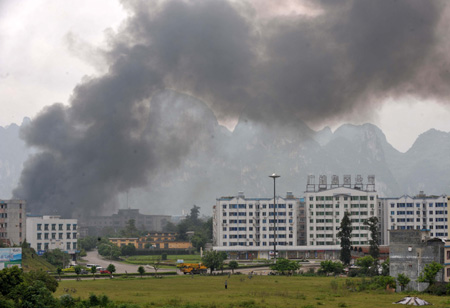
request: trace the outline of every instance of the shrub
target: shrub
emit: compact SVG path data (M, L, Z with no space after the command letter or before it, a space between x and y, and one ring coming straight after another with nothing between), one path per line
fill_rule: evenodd
M162 253L161 258L163 261L166 260L167 260L167 253Z
M425 291L431 294L440 296L448 294L447 293L447 284L442 282L435 282L434 284L430 285L429 286Z

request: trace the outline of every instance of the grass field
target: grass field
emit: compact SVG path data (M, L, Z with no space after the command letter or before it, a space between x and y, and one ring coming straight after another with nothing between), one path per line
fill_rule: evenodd
M251 280L242 275L235 275L230 278L226 276L197 276L193 278L184 276L158 278L147 278L70 281L62 281L55 295L60 297L64 292L64 288L77 290L73 295L77 297L86 298L92 293L99 295L104 294L114 301L139 304L143 307L203 307L298 307L302 308L327 307L373 308L386 307L403 307L391 304L407 294L394 294L378 291L351 292L344 287L346 278L320 277L308 277L296 276L292 277L276 276L254 276ZM421 294L420 297L429 301L436 307L450 307L450 297L441 297ZM224 284L226 279L229 288L225 291Z

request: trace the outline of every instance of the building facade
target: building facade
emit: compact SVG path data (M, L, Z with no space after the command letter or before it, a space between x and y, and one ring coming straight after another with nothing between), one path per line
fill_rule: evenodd
M418 291L424 291L428 285L427 283L421 283L417 281L419 276L423 271L426 266L434 261L440 264L444 264L444 243L442 239L430 237L430 231L425 231L410 229L403 230L390 230L390 249L389 253L390 267L390 276L396 277L401 273L412 279L406 288ZM444 281L444 270L441 270L436 277L436 281Z
M78 229L77 219L63 219L58 216L44 216L40 217L27 217L26 223L27 233L27 240L31 248L35 249L38 254L41 255L46 251L55 249L59 249L73 256L78 252L77 242L78 238L78 234L77 227Z
M216 204L213 208L213 246L222 248L217 250L233 251L237 253L245 253L247 258L255 258L260 257L259 254L266 256L273 254L274 244L276 244L278 250L284 250L284 247L298 245L298 239L297 235L299 210L300 206L300 199L293 196L292 193L288 193L285 198L280 197L276 197L275 208L273 198L245 198L242 192L236 196L230 197L222 197L216 200Z
M0 242L6 246L21 245L26 238L26 230L25 226L26 216L26 202L23 200L0 200Z
M160 233L154 232L156 233L150 233L144 236L137 238L109 238L110 242L119 247L125 246L131 244L138 249L148 249L152 248L157 249L192 249L192 244L187 241L177 241L176 239L177 233Z
M430 230L430 237L436 237L444 239L448 237L448 213L447 196L428 196L421 192L417 195L413 197L406 195L396 198L379 198L379 207L381 210L381 221L383 226L381 230L383 241L386 245L389 245L389 234L388 230Z
M378 216L378 211L377 194L375 190L374 178L369 177L369 184L362 184L362 178L359 177L356 184L352 184L349 178L344 177L344 184L340 185L337 179L333 178L332 184L328 184L323 175L320 179L319 185L314 184L314 178L310 175L305 196L305 200L307 215L306 241L309 246L320 246L341 245L337 235L339 231L341 222L345 212L349 213L353 231L352 230L351 245L368 245L371 238L370 232L364 222L371 217Z

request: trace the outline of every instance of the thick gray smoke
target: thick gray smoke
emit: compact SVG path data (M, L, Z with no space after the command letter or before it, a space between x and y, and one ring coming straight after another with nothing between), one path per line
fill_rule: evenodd
M68 107L58 104L47 108L22 132L26 143L41 150L27 162L14 196L27 199L33 212L56 213L68 216L77 212L98 212L114 204L117 194L148 184L148 179L163 169L176 167L187 152L205 139L199 137L203 128L201 116L186 112L182 118L166 120L171 111L164 107L164 100L158 98L167 89L188 93L203 100L220 119L245 117L253 121L278 124L335 119L348 114L366 116L382 98L409 95L439 99L448 95L450 78L445 31L448 19L446 2L410 0L309 1L320 13L314 16L306 14L259 14L265 9L243 1L209 0L175 1L167 0L149 6L147 1L124 1L130 15L122 29L112 38L110 49L105 55L109 68L105 75L84 81L75 88Z

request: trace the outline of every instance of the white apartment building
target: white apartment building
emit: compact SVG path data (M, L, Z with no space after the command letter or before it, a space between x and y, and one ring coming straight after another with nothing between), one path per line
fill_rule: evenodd
M60 216L45 216L41 217L27 217L26 221L27 235L27 240L29 243L31 248L35 249L38 254L41 255L46 251L55 249L59 249L68 253L74 255L78 252L77 245L77 219L61 219Z
M25 219L26 207L26 200L0 200L0 242L6 246L21 245L26 237Z
M351 245L368 245L371 238L370 232L364 222L369 218L373 216L378 216L378 209L377 194L375 190L374 177L369 176L369 184L363 184L360 176L357 177L356 184L351 184L351 180L350 176L344 176L344 184L340 185L336 176L333 176L332 184L327 184L326 180L326 176L320 176L319 186L314 183L314 176L309 176L308 179L307 191L305 192L306 214L307 227L306 236L307 245L312 246L325 246L340 245L340 241L337 237L340 227L341 221L345 212L349 213L353 231L351 241Z
M396 198L383 198L379 199L379 206L382 210L381 218L382 224L381 234L385 244L389 245L389 230L408 230L412 229L423 230L430 230L430 237L438 237L444 239L448 237L448 213L447 196L428 196L421 192L418 195L413 197L406 195Z
M290 193L287 194L286 198L276 197L275 217L274 214L274 198L245 198L244 194L239 192L238 196L218 198L213 209L213 245L217 250L232 251L238 252L246 254L246 258L268 258L273 251L274 247L274 241L276 242L277 250L282 250L287 246L297 246L297 222L298 210L300 203L300 199L296 198Z

